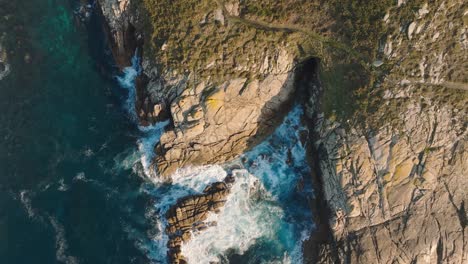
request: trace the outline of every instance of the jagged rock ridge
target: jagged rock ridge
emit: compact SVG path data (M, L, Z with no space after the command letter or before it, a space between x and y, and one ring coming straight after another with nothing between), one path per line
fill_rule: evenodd
M228 177L224 182L216 182L206 187L202 194L186 197L178 201L167 213L167 218L168 224L166 231L169 237L168 248L168 255L170 262L175 264L182 263L186 263L186 261L181 254L181 247L182 243L190 239L193 232L199 232L207 228L211 225L216 225L216 222L205 222L210 213L218 213L222 207L223 207L230 192L230 187L234 179L232 177Z

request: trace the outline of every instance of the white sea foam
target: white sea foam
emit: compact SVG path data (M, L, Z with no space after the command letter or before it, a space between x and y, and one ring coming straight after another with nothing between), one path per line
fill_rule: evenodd
M77 173L75 177L74 176L73 181L87 181L86 176L84 172L81 172Z
M63 192L68 190L69 189L68 185L65 184L65 182L64 178L61 178L59 181L59 185L57 189L58 189L58 190Z
M135 111L136 94L135 87L135 81L140 72L139 57L135 54L132 60L132 66L124 68L122 76L117 76L117 79L121 87L127 90L128 94L127 98L125 102L125 108L132 119L132 120L137 121L137 115Z
M8 63L4 63L4 65L5 69L1 72L0 73L0 81L9 75L10 71L10 65ZM1 46L0 49L1 51Z
M151 179L157 179L153 169L151 169L151 162L154 156L154 148L158 141L164 131L164 129L169 123L169 119L149 126L137 126L142 133L142 135L137 142L139 159L134 159L135 152L130 154L124 161L127 164L124 166L128 166L129 161L133 161L131 165L133 168L138 161L143 167L145 176ZM139 59L136 52L132 59L132 66L124 68L122 76L118 76L117 79L121 87L127 89L128 95L125 104L126 109L133 121L138 122L137 114L135 111L136 94L135 87L135 80L141 71Z
M164 131L164 128L169 124L168 120L161 122L159 122L154 125L146 127L139 127L140 131L144 132L144 136L139 139L137 143L139 151L141 155L140 161L143 167L146 176L147 176L151 179L157 179L157 175L155 175L154 170L151 169L151 163L154 157L154 146L158 143L161 136Z
M167 209L177 201L177 199L190 195L202 192L206 187L215 182L223 181L227 175L226 171L220 165L212 165L206 166L180 169L170 177L172 181L169 194L159 198L157 207L163 209Z
M276 231L284 213L282 209L274 203L270 196L264 189L258 178L250 174L245 170L236 170L233 173L236 180L227 199L227 202L219 214L212 214L207 221L215 221L217 224L197 234L193 234L193 238L182 245L182 255L186 257L189 263L207 263L220 261L219 256L224 254L229 249L234 250L240 254L244 253L250 247L255 244L256 240L260 238L271 239L275 239ZM260 203L258 199L262 199Z
M297 185L308 168L305 157L305 150L299 139L300 132L305 131L299 122L303 111L299 108L295 108L272 136L234 163L240 164L246 169L238 169L233 171L235 182L225 205L219 214L211 214L207 222L214 221L218 224L210 227L203 231L192 234L192 238L182 245L182 255L186 257L189 263L198 264L217 262L226 257L227 252L242 254L257 243L265 242L274 244L272 252L276 256L264 263L302 263L302 241L308 237L312 227L311 217L305 199L302 204L298 203L292 198L297 192ZM150 255L153 260L165 261L167 237L163 231L166 225L165 218L165 213L171 205L175 204L177 199L200 192L211 183L223 180L227 174L223 167L217 165L182 169L172 175L172 185L168 186L160 184L146 190L155 198L155 211L158 215L156 223L159 231L153 239L153 247Z
M29 195L29 191L25 190L21 190L23 191L20 191L20 200L23 205L24 206L29 217L32 218L36 215L34 209L32 208L30 196Z
M75 264L79 263L77 258L73 256L71 256L67 254L68 248L68 244L65 235L65 231L63 226L54 218L50 216L49 215L49 220L55 232L56 248L56 257L57 261L67 264Z
M219 214L210 214L208 221L216 221L218 225L212 226L201 232L193 234L191 239L182 245L182 254L193 264L200 264L220 261L228 252L242 254L257 243L265 242L273 245L271 250L272 258L267 260L260 260L261 263L302 263L302 241L308 237L312 227L311 217L307 205L306 197L302 197L302 203L297 201L297 187L308 169L304 147L300 141L300 132L308 132L301 125L302 108L296 107L291 112L280 127L264 142L246 154L236 162L245 168L232 171L236 180L225 205ZM167 224L165 217L166 212L180 198L202 192L211 183L223 180L228 175L222 166L216 165L180 169L171 176L171 184L161 181L150 167L154 156L154 149L168 121L148 127L139 127L142 135L138 142L138 150L129 154L123 161L123 166L135 168L136 164L142 164L144 175L154 183L144 186L144 191L154 197L154 206L147 215L154 220L154 231L151 236L151 243L139 240L136 242L148 255L153 262L167 262L167 244L168 238L164 231ZM122 76L118 78L120 85L129 91L125 106L131 117L136 121L137 117L134 106L135 100L135 79L140 72L138 58L134 56L132 67L125 68Z
M151 209L156 213L155 226L155 233L152 238L152 245L146 245L145 250L150 253L148 255L153 261L166 262L167 256L167 247L168 237L164 231L167 224L165 217L165 214L170 207L175 204L178 199L191 195L202 192L206 187L212 183L221 181L228 175L221 166L215 165L201 167L180 169L172 175L172 183L168 184L161 181L153 183L157 186L149 186L144 190L153 196L155 200L154 208Z

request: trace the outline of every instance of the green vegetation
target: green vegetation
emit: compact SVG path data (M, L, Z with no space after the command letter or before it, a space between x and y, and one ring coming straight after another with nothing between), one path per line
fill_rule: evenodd
M348 120L372 123L368 118L375 118L375 113L381 109L383 91L396 83L390 83L383 78L400 70L405 74L419 68L420 55L408 49L405 59L399 62L399 67L394 68L391 59L377 69L369 66L378 56L378 46L388 36L402 35L401 28L406 27L414 20L423 0L409 1L398 8L394 0L371 1L359 0L287 0L283 1L271 0L253 0L247 1L225 0L141 0L144 4L147 15L147 36L151 36L145 49L152 49L147 55L155 56L153 61L163 66L161 68L179 73L190 73L194 86L201 79L209 79L212 85L230 78L243 77L250 80L264 78L257 68L264 63L264 57L274 56L280 47L288 50L298 61L312 57L319 58L322 63L320 76L324 89L322 108L327 117L344 123ZM392 115L408 103L403 99L388 101L387 112L380 114L379 122L395 119ZM384 23L383 18L388 13L390 17L388 23Z
M324 90L324 96L322 102L322 110L331 120L342 121L349 120L360 107L357 103L359 100L359 94L355 91L358 91L367 85L368 81L366 71L360 64L340 64L332 66L332 68L322 70L320 74Z
M345 41L350 43L350 45L358 51L367 56L372 60L375 55L375 53L379 40L385 32L382 22L382 20L389 8L394 4L395 0L381 0L377 1L357 0L349 0L345 1L341 0L330 0L329 5L338 19L339 24L338 25L340 35L344 37Z
M216 0L139 0L144 3L145 11L148 15L146 29L146 35L151 36L144 50L153 50L145 54L154 56L153 60L167 70L172 70L179 73L192 73L192 78L209 78L213 83L230 78L240 77L251 78L262 78L259 73L253 70L254 66L262 65L265 56L273 55L273 52L277 51L278 43L289 43L293 38L292 34L285 32L264 30L241 23L231 23L226 17L226 11L221 9ZM293 47L295 45L285 45Z
M212 81L233 77L262 78L254 68L263 63L265 56L273 55L278 49L278 45L286 49L298 59L313 56L319 57L325 62L330 62L333 53L339 53L349 59L350 55L359 61L361 56L346 45L334 39L331 29L332 20L326 9L322 7L321 1L281 1L263 0L239 2L239 16L230 14L226 9L224 5L230 5L233 1L199 0L140 0L144 3L145 10L148 14L147 25L147 35L151 36L147 49L153 49L147 53L156 57L156 62L165 68L180 72L195 72L198 78L210 77Z

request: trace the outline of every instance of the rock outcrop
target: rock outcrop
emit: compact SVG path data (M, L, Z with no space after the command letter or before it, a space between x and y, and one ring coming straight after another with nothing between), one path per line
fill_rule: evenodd
M167 175L182 167L189 165L200 165L218 163L232 159L253 145L257 144L271 132L287 111L287 105L291 102L294 92L294 80L293 59L285 50L279 50L274 63L266 70L270 71L263 80L242 78L232 79L214 87L209 81L203 81L194 87L183 90L171 103L170 108L173 124L173 128L162 135L157 151L156 163L160 174Z
M389 125L374 132L358 130L348 132L338 124L331 124L320 117L316 131L319 139L316 143L320 158L320 167L323 179L325 196L333 213L332 218L333 232L338 243L339 259L344 263L384 263L398 261L402 263L464 263L467 259L467 239L468 235L465 205L468 201L466 190L468 179L466 175L468 157L467 153L466 110L459 110L458 115L454 115L454 109L447 107L433 107L422 112L419 104L415 103L414 108L407 109L402 113L407 125L402 131L393 130Z
M230 185L234 179L229 177L223 182L216 182L207 187L203 192L203 194L187 197L180 200L167 212L167 218L168 224L166 231L169 237L168 248L168 257L171 263L177 264L186 262L181 254L181 246L183 242L189 240L192 234L198 232L202 231L211 225L216 225L216 222L207 222L205 221L211 213L218 213L225 203L230 191Z
M179 1L168 3L149 0L138 5L129 1L101 0L101 7L110 27L114 55L121 66L128 64L129 54L135 40L139 46L140 36L144 36L146 53L141 55L142 72L137 81L136 112L141 125L148 125L168 117L172 122L156 147L157 156L153 163L158 175L167 176L179 168L191 165L202 165L230 160L261 141L272 132L287 111L294 93L295 66L304 54L313 52L309 40L305 47L302 29L255 24L239 19L241 6L239 1Z
M107 23L103 25L109 40L110 47L115 61L116 65L122 68L132 65L131 60L135 53L135 51L138 45L138 38L136 30L133 24L136 14L130 11L130 0L98 0L99 7L98 9L105 18Z

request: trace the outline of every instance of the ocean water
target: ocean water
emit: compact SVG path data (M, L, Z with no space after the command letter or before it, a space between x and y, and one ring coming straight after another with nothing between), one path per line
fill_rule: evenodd
M288 115L281 126L264 142L230 163L180 169L173 175L171 185L160 180L151 167L152 151L168 122L162 122L149 127L138 127L133 109L134 79L139 72L138 61L134 59L133 66L111 76L106 74L113 70L96 18L91 15L87 23L81 23L74 13L79 6L79 1L53 0L0 0L0 33L7 32L4 41L8 49L12 70L8 77L0 82L0 208L0 263L166 263L167 237L163 231L166 225L164 216L169 207L182 197L200 192L210 183L223 180L230 172L236 179L226 204L219 214L212 214L209 219L218 223L203 232L194 234L192 240L183 245L182 251L190 263L302 263L302 241L314 230L308 203L313 194L308 178L310 174L300 136L308 131L301 123L302 109L296 106Z
M97 61L106 58L99 35L99 27L90 31L73 17L78 1L58 0L0 0L0 33L9 52L11 72L0 84L0 263L148 263L146 255L135 244L137 234L141 234L137 239L143 239L151 227L144 217L150 197L138 190L144 180L134 173L132 167L126 168L119 158L134 150L141 133L130 119L124 107L126 92L120 88L118 81L100 74L103 65Z

